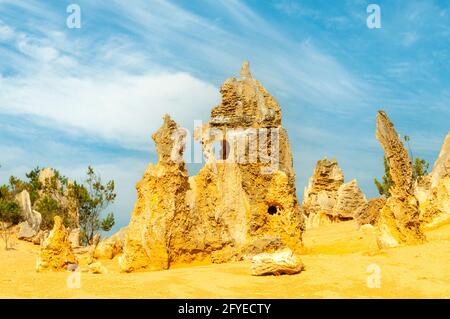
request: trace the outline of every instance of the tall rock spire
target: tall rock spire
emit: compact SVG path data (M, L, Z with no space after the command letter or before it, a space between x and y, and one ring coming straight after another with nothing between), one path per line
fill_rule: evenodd
M421 243L425 238L420 228L419 213L418 203L414 195L414 186L412 172L412 163L407 151L400 139L398 134L388 116L384 111L378 111L376 118L376 137L384 151L385 157L389 164L390 172L394 185L390 188L391 197L388 198L385 205L381 210L379 224L381 234L378 240L379 247L393 247L405 244Z

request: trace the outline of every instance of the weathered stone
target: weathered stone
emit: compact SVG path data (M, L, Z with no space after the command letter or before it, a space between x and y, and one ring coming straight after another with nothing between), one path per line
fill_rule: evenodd
M124 253L119 259L119 263L123 271L135 271L144 269L151 270L167 269L170 265L174 250L189 249L187 244L184 249L179 242L188 244L191 238L189 231L195 219L191 219L186 200L186 192L189 188L187 172L182 158L183 144L175 141L173 137L180 131L178 125L166 114L162 127L153 135L158 153L159 161L157 165L150 164L147 169L142 179L137 185L138 198L127 231ZM177 161L170 155L175 153ZM179 147L174 152L174 146ZM178 242L178 246L173 245Z
M296 251L301 245L301 234L304 227L304 220L296 197L295 182L295 173L293 169L292 156L287 134L281 124L281 110L275 99L252 77L248 63L243 63L240 79L233 78L226 80L221 90L222 96L221 104L212 110L210 122L199 129L194 137L201 141L206 159L206 164L195 177L190 179L191 190L188 195L191 210L202 219L206 235L205 250L235 249L240 257L244 256L245 246L264 237L278 237L284 245ZM217 157L212 150L215 142L221 145L221 154Z
M355 213L355 219L360 227L361 225L369 224L375 226L378 224L381 209L385 206L386 202L386 198L375 198L370 200L359 208Z
M355 217L355 213L363 206L367 204L366 198L364 194L360 189L355 179L347 183L342 184L339 188L337 193L337 197L336 204L333 208L332 214L340 219L352 219Z
M53 168L43 168L39 173L38 180L42 187L44 188L48 187L53 189L52 184L55 184L55 188L60 189L61 185L60 181L56 178L56 174Z
M303 269L303 265L301 261L298 257L294 255L290 249L286 249L281 251L270 253L264 253L257 255L252 258L252 262L251 269L252 275L258 276L265 275L279 275L286 274L290 275L300 273Z
M277 102L265 89L260 82L253 78L249 69L249 63L245 61L241 69L241 79L231 78L227 79L222 86L220 91L222 95L222 103L212 110L210 123L212 126L225 127L279 127L281 124L281 110Z
M445 139L443 144L439 155L436 161L433 166L432 172L430 174L430 178L431 188L436 187L441 179L448 177L450 178L450 131Z
M49 235L49 231L47 230L40 230L37 235L32 238L32 242L36 245L42 245L45 240Z
M438 227L444 224L450 223L450 177L445 177L440 179L435 187L433 187L428 196L419 206L421 214L421 221L425 229L429 229Z
M43 243L40 249L39 256L37 262L37 272L46 271L61 271L66 270L68 264L77 264L77 260L72 250L69 239L69 235L63 224L61 217L55 215L54 222L54 226L49 235Z
M355 179L344 184L344 175L336 160L329 160L325 158L318 161L313 175L304 191L304 197L302 206L306 216L306 228L314 228L326 224L353 219L356 211L367 202L364 194L359 187Z
M69 240L71 244L71 247L74 248L79 247L81 242L80 239L80 228L76 228L71 230L69 236Z
M414 195L414 189L411 160L392 123L384 111L378 111L376 121L376 137L383 149L390 168L390 173L393 181L393 185L390 190L391 196L387 200L385 205L381 210L379 222L379 226L381 234L378 240L379 246L383 248L394 247L403 244L412 244L422 242L425 238L420 229L418 203Z
M283 242L280 237L272 236L265 236L267 237L262 237L255 240L251 242L244 247L242 252L242 256L246 259L251 258L256 255L266 252L274 252L283 248L284 246Z
M336 160L329 160L325 158L318 161L313 175L309 180L308 186L304 189L304 197L302 206L307 216L321 212L325 212L331 215L337 199L338 190L344 182L344 175Z
M107 269L103 264L99 262L96 262L89 265L89 273L96 274L104 274L108 273L108 271Z
M66 187L63 186L57 175L55 170L51 168L44 168L39 173L38 179L41 185L41 189L39 191L39 199L34 204L35 208L38 205L40 200L46 197L50 197L57 202L61 213L65 215L65 219L69 227L74 228L80 228L79 219L79 209L77 200L71 195L71 188L74 184L74 182L69 180Z
M204 235L204 237L199 244L203 253L210 255L213 251L225 249L231 250L244 245L246 240L249 226L250 210L250 204L246 194L242 185L242 174L237 164L229 163L218 163L213 171L212 165L205 165L196 176L190 179L190 189L188 196L190 199L189 208L198 219L196 224ZM219 263L219 259L216 254L214 261Z
M116 233L110 237L98 243L95 249L94 254L94 258L99 259L112 259L123 252L123 247L125 243L126 233L126 227L122 228Z
M295 184L295 174L292 163L292 156L286 131L281 127L281 113L278 103L251 75L248 63L244 63L240 79L227 79L222 87L222 103L211 111L211 122L195 129L194 136L202 145L206 163L197 175L189 178L182 157L186 132L166 115L162 126L153 136L158 154L158 163L149 165L144 176L137 186L138 197L127 232L123 254L118 260L123 271L168 269L171 265L190 263L194 261L223 262L242 259L254 253L253 248L261 246L259 241L263 238L278 238L282 247L289 247L296 252L301 246L301 235L304 228L304 220L296 197ZM217 156L214 143L222 146L221 153ZM260 249L271 250L273 246L269 244Z
M331 224L334 221L331 215L324 211L320 211L315 213L310 213L306 218L306 229L311 229L319 227L319 226Z
M19 194L17 195L16 199L21 207L22 215L24 222L20 223L19 226L20 227L17 236L18 239L30 240L37 235L40 229L42 218L41 213L37 212L32 209L30 197L29 193L25 189Z
M33 237L37 235L38 233L38 231L34 228L27 222L26 221L18 224L19 228L19 233L18 231L17 238L19 239L28 241L32 241Z
M432 171L429 175L425 176L418 180L415 186L415 196L419 202L420 218L423 228L434 228L450 222L450 132L444 142L438 158L434 164Z
M419 204L419 205L429 199L431 192L432 187L431 186L431 180L430 175L426 175L421 177L416 180L414 187L414 194Z

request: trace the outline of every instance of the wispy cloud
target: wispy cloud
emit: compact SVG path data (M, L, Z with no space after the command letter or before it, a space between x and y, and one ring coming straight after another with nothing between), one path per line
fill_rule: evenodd
M51 72L44 72L30 77L6 81L0 93L0 109L3 113L35 115L37 121L45 120L48 126L52 126L64 131L75 131L105 139L114 141L126 147L142 149L148 147L150 134L160 125L163 114L167 112L180 122L186 125L191 124L185 119L189 117L200 119L206 119L210 106L218 102L218 94L216 88L185 73L162 74L131 75L120 72L93 74L89 77L62 77Z
M283 48L267 48L264 42L252 43L252 47L247 47L245 39L215 25L207 19L189 12L166 1L149 2L137 1L132 7L116 0L106 9L123 11L123 19L113 22L144 40L143 48L137 45L134 38L119 34L111 37L100 45L95 45L89 37L72 45L64 33L49 29L49 36L31 36L22 32L15 32L8 42L11 47L23 54L21 76L1 78L3 89L0 95L0 108L2 112L26 114L48 119L48 125L54 125L61 129L78 130L105 138L110 138L133 147L142 146L142 136L155 129L163 112L171 112L175 118L184 119L186 114L205 120L209 109L219 101L216 87L187 73L172 71L177 65L162 67L161 62L166 57L173 57L180 46L192 51L193 56L200 53L202 63L219 66L225 61L233 61L235 71L243 58L236 58L233 52L242 51L255 56L255 65L272 61L271 65L264 68L261 73L263 82L267 78L267 84L309 105L327 110L344 112L356 101L363 102L364 83L331 57L317 49L311 40L305 40L297 43L282 36L276 29L240 1L229 1L220 4L233 22L240 27L259 31L275 42L284 44ZM93 59L91 63L85 64L85 57L79 56L77 52L90 47L89 54ZM148 46L157 55L151 60L145 57L144 51ZM177 43L172 51L168 42ZM138 67L142 68L140 74L135 74ZM94 56L102 56L102 61L98 60ZM106 61L111 62L111 68L106 65ZM161 52L162 47L170 49Z

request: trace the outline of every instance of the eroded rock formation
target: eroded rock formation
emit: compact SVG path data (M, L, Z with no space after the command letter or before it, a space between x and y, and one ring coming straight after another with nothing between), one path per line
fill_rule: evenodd
M119 262L122 270L127 272L145 269L152 270L167 269L177 256L196 252L199 247L195 245L190 245L191 241L199 238L193 238L191 231L194 231L195 220L188 208L186 198L186 193L189 188L188 176L182 154L184 146L182 142L183 137L178 125L166 114L162 127L153 136L158 154L158 162L156 166L150 163L142 179L137 185L138 198L127 231L124 253L120 258ZM185 250L186 254L181 254L178 250Z
M66 270L67 266L71 264L77 264L77 260L72 250L71 244L69 240L69 235L63 224L61 217L55 215L54 222L54 226L52 230L41 246L36 266L38 272L45 271L62 271Z
M313 175L304 191L304 197L302 206L307 217L306 228L314 228L321 225L344 220L353 219L356 211L367 202L365 196L358 186L356 179L344 184L344 175L336 160L329 160L325 158L318 161Z
M419 203L420 217L423 227L428 228L436 227L445 223L450 222L450 132L444 142L438 158L434 164L432 171L429 175L422 178L417 183L415 191L415 195Z
M341 220L354 219L356 211L367 203L366 197L359 187L356 180L354 179L347 183L342 184L339 188L337 194L336 204L333 208L333 216Z
M289 249L284 249L284 250L272 253L264 253L256 255L252 259L251 269L252 275L258 276L269 275L282 275L284 274L291 275L299 273L303 270L303 264L299 258Z
M300 249L304 220L296 197L295 186L295 175L292 164L292 156L286 131L281 125L281 111L277 102L251 74L247 62L241 68L241 79L231 78L225 81L221 89L222 102L212 110L210 122L196 129L194 136L202 145L206 163L197 176L188 177L182 157L186 132L167 116L162 127L153 135L159 158L157 165L150 164L143 178L137 185L138 199L127 232L123 254L120 258L121 269L125 271L168 269L171 265L190 263L194 261L223 262L248 258L255 254L287 247L295 251ZM219 145L221 154L216 154Z
M32 209L30 197L29 193L25 189L19 194L17 195L16 199L19 204L21 208L22 214L24 221L19 224L19 231L16 238L33 241L33 238L37 236L40 230L41 220L42 222L42 217L40 213Z
M240 79L232 78L226 80L221 89L222 99L221 104L212 109L210 122L198 129L202 132L194 137L201 142L205 155L206 163L197 176L191 179L192 202L190 206L195 215L204 216L209 240L206 246L219 247L212 255L218 260L225 261L230 254L239 259L258 247L263 251L274 249L275 243L279 242L295 251L301 246L301 234L304 227L304 222L296 196L295 185L295 174L293 167L291 151L286 130L281 125L281 109L277 102L251 74L248 63L243 63ZM221 146L221 151L218 157L211 151L214 146ZM260 243L267 243L267 247L262 247ZM224 251L233 253L224 255Z
M394 247L404 244L412 244L421 242L425 239L420 229L420 227L418 203L414 195L414 187L411 160L392 123L384 111L378 111L376 119L376 137L383 149L385 157L389 164L393 185L390 190L391 196L387 199L386 203L380 212L379 226L381 233L378 239L378 243L380 247Z
M431 188L436 187L441 180L445 178L450 178L450 131L446 137L443 144L439 155L436 161L433 166L432 172L430 174L430 178Z
M307 215L313 214L321 211L332 214L331 213L336 202L337 194L339 188L344 182L344 175L336 160L324 158L324 159L317 161L316 167L313 175L309 180L308 186L305 188L304 193L303 207Z
M39 201L45 199L45 197L49 197L57 202L61 213L65 215L69 227L75 229L80 227L79 220L79 208L76 200L70 196L70 188L73 184L73 181L68 181L67 185L63 186L54 169L50 168L44 168L39 173L38 179L42 189L39 190L39 200L33 205L37 206Z
M108 273L108 269L100 262L96 262L89 264L89 273L94 274L104 274Z
M97 259L112 259L116 256L120 255L123 251L124 243L125 245L126 231L126 227L122 228L116 233L110 237L103 240L99 242L94 251L93 257Z
M381 209L385 206L386 202L386 198L373 198L359 208L355 213L355 219L360 227L361 225L369 224L375 226L378 224Z
M75 228L77 229L72 229L69 234L69 239L72 248L76 248L81 246L81 232L80 228Z

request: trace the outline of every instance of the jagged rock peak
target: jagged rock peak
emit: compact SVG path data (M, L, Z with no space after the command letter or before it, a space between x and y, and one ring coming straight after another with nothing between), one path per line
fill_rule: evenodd
M336 160L334 159L329 160L325 157L324 159L318 161L312 177L310 178L309 183L304 192L303 206L307 219L306 228L314 228L322 224L333 222L337 222L354 218L357 210L367 202L364 194L359 187L355 179L344 184L344 175Z
M431 186L434 187L438 184L439 180L445 177L450 177L450 132L448 132L443 144L438 158L434 164L432 171L430 175L431 181Z
M313 175L310 177L308 185L304 190L304 196L302 206L307 217L306 226L308 228L313 228L318 226L321 224L330 220L329 215L333 215L333 208L336 204L339 187L344 183L344 175L336 160L329 160L325 157L324 159L318 160Z
M50 271L64 271L69 264L77 264L77 260L73 252L69 239L69 235L63 224L63 219L59 216L54 216L54 226L48 237L42 244L36 266L38 272L49 270Z
M411 160L407 151L400 139L398 134L395 129L393 124L387 115L383 110L377 111L376 122L376 138L380 143L385 153L385 157L388 161L390 165L390 170L394 184L393 190L390 192L405 192L409 194L413 194L413 181Z
M341 218L355 218L355 212L367 203L366 197L359 187L357 181L354 179L349 182L342 184L339 188L337 193L337 197L336 204L333 209L333 215L337 216Z
M415 195L419 203L420 217L423 229L430 229L444 225L450 220L450 131L444 141L444 142L437 160L434 164L432 172L428 175L418 180L415 189Z
M306 203L311 195L317 194L321 191L333 192L337 192L339 188L344 182L344 176L342 170L335 159L328 160L325 156L323 160L318 160L315 169L313 176L310 178L308 186L305 188L304 197L304 203Z
M266 90L259 81L253 78L250 71L249 62L245 61L241 68L240 74L241 78L239 79L232 77L226 80L222 86L220 91L222 96L222 103L211 110L211 126L220 127L250 127L259 128L263 127L268 128L281 126L281 111L278 102Z
M178 124L166 113L163 118L163 123L161 127L151 136L155 142L158 155L158 159L161 164L167 164L175 162L182 163L186 137L186 131L178 126Z

